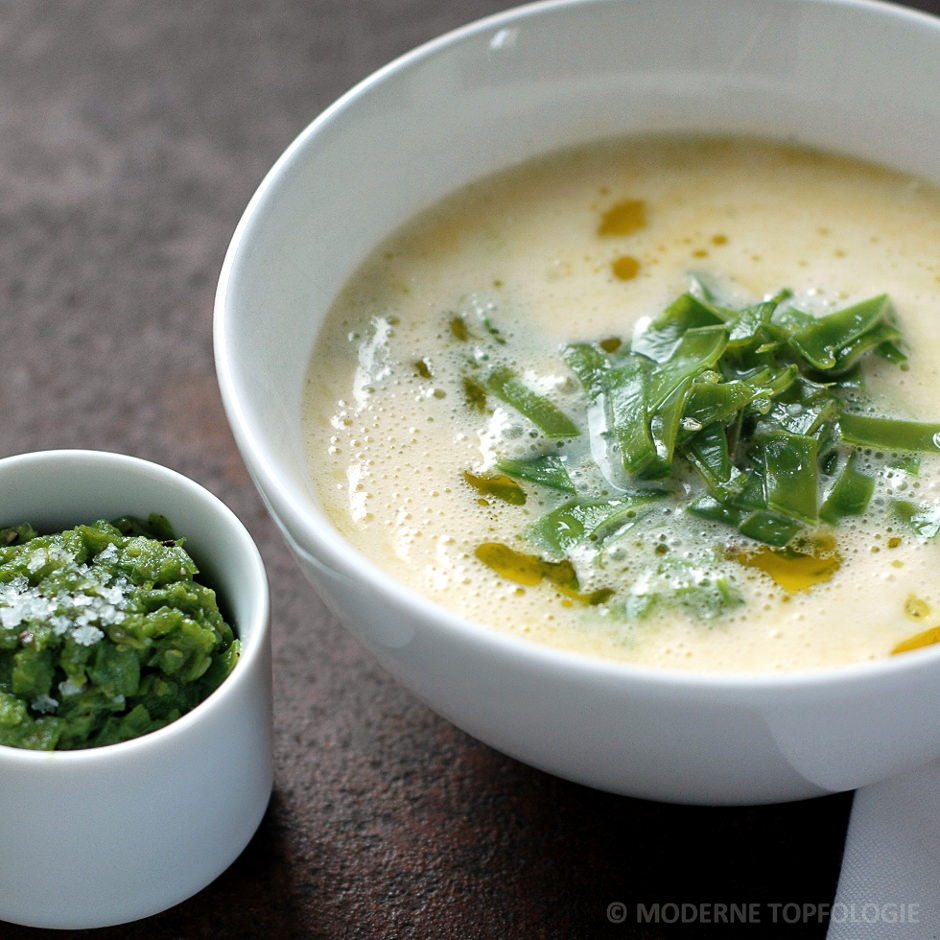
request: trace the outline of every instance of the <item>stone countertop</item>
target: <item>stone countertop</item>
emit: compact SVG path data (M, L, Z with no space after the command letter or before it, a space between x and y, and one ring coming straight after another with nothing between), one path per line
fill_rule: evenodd
M42 937L163 938L655 938L728 937L735 929L703 924L701 912L755 905L762 926L743 925L749 936L824 937L813 907L833 901L851 795L844 794L798 804L740 809L669 806L600 793L530 769L469 738L397 686L341 628L300 575L247 477L224 417L214 375L211 328L215 284L228 241L247 201L276 156L319 111L378 66L441 32L511 5L497 0L268 0L193 0L183 3L131 0L20 0L0 6L0 291L5 338L0 346L0 455L63 446L124 451L171 466L199 481L229 504L255 535L268 568L273 593L276 778L272 802L255 838L231 868L196 897L161 915L118 928L88 932L40 931L0 924L4 940ZM700 922L689 926L667 905L695 904ZM940 0L916 5L940 14Z

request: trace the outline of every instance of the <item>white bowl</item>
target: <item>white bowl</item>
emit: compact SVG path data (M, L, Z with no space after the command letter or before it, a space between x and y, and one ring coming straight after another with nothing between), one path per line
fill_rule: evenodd
M838 0L563 0L521 8L481 21L420 48L366 79L313 122L279 159L256 193L237 228L224 265L217 299L215 333L217 367L227 413L248 468L301 566L350 629L400 681L453 723L507 754L566 778L615 792L670 801L722 804L781 801L853 788L902 772L940 755L940 648L866 665L773 676L686 675L613 663L531 645L460 619L397 584L344 541L322 512L306 461L300 415L305 372L322 319L339 289L379 240L422 208L471 180L546 151L613 134L677 131L762 135L848 153L940 182L940 20L890 5Z
M197 484L169 469L132 457L102 452L61 450L26 454L0 460L0 522L5 525L28 521L41 531L53 531L123 515L165 514L216 593L242 645L238 663L220 687L201 704L166 727L128 742L82 750L45 752L0 746L0 920L36 927L77 929L119 924L154 914L190 897L211 882L239 855L257 829L268 802L273 781L271 683L268 587L262 561L247 530L219 500Z

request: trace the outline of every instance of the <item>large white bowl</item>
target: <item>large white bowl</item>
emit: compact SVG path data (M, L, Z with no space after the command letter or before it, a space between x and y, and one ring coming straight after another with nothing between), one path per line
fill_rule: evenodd
M120 924L157 913L190 897L222 873L247 845L263 817L273 782L271 666L268 587L262 560L247 530L223 503L195 482L169 469L129 456L94 451L62 450L26 454L0 459L0 526L29 521L42 532L123 516L160 513L168 517L218 598L242 645L238 663L222 684L200 705L174 722L150 734L117 744L79 750L45 752L0 745L0 919L33 927L80 929Z
M783 137L891 165L940 182L940 20L890 5L838 0L562 0L523 7L469 26L418 49L366 79L313 122L276 163L248 206L227 254L217 299L215 335L218 375L228 415L249 470L305 573L352 631L400 681L455 724L501 751L558 775L607 790L661 800L721 804L780 801L854 788L904 771L940 755L940 648L866 665L777 676L687 675L617 664L527 644L453 616L404 588L357 554L324 516L305 460L300 415L305 369L324 315L341 286L380 239L426 205L475 178L551 149L613 134L688 130Z

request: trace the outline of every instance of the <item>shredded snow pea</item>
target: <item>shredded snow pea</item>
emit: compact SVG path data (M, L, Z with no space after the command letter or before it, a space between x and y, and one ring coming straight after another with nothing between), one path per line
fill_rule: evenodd
M845 517L862 515L868 507L875 488L874 478L858 469L858 453L852 452L820 508L820 517L825 521L835 526Z
M609 539L623 533L662 495L653 493L608 499L576 499L569 501L541 518L528 533L530 540L556 558L565 556L569 547L588 540L598 547Z
M485 386L487 390L525 416L550 438L568 438L577 436L580 432L578 427L558 408L547 399L528 388L512 370L506 367L502 367L493 371L486 379Z
M563 492L574 493L575 489L565 465L564 458L548 454L544 454L525 459L499 459L496 466L504 473L521 481L532 483Z
M940 424L886 419L855 414L843 414L839 420L839 426L843 440L850 444L873 447L890 451L933 452L940 452Z
M520 415L544 442L544 451L526 459L499 458L496 469L546 501L549 508L522 536L556 565L588 545L601 558L665 494L684 501L684 512L723 524L740 537L792 555L822 526L837 527L843 519L865 513L877 488L878 465L868 458L940 452L940 424L881 416L866 390L862 365L872 355L894 365L906 361L890 298L881 295L820 316L801 309L788 289L739 309L722 303L698 281L628 340L615 337L564 345L558 356L582 388L580 402L565 401L565 411L551 397L534 393L510 367L505 335L487 324L500 343L477 348L464 380L477 390L472 406L483 411L490 396ZM893 515L919 537L934 537L940 529L940 511L894 500ZM673 563L668 579L676 598L697 581L691 572L678 578ZM715 607L737 603L736 592L707 583ZM625 610L643 610L652 593L642 602L634 595ZM512 565L491 565L512 580ZM492 546L478 556L485 562L497 555ZM657 606L670 593L656 590ZM473 343L474 337L462 331L459 340ZM480 378L479 363L487 363L486 378Z

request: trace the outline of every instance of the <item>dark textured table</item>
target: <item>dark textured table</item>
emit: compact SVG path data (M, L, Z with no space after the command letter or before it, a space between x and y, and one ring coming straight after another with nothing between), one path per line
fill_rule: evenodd
M103 938L504 938L695 938L747 936L824 937L825 927L812 912L833 899L851 796L839 795L804 803L744 809L675 807L597 793L530 769L468 738L395 685L343 631L296 570L247 477L223 416L213 370L211 327L215 282L229 238L247 200L276 156L316 114L357 80L422 40L510 5L496 0L192 0L186 3L161 0L8 0L0 5L0 290L4 331L0 350L0 455L61 446L124 451L169 465L207 486L232 507L255 535L267 564L273 593L276 783L269 810L249 848L214 884L173 910L131 925L90 933ZM701 914L723 906L739 914L746 905L760 917L735 927L706 925ZM73 935L0 925L3 940ZM697 922L683 922L683 904L695 906ZM940 0L914 4L940 14Z

